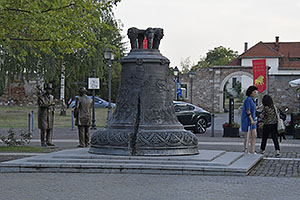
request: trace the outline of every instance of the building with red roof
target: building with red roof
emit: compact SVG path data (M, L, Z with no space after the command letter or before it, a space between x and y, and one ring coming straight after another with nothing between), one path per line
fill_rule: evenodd
M229 65L234 66L248 66L246 67L252 66L252 60L265 58L267 66L271 67L269 71L269 75L300 75L300 42L279 42L279 38L278 35L275 39L275 42L260 42L255 45L249 49L247 49L248 44L245 42L245 52L242 54Z

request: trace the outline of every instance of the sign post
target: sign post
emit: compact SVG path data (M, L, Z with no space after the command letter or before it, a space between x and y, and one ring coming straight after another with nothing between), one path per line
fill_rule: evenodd
M178 78L177 81L177 100L179 100L182 95L181 82L178 81Z
M91 128L92 130L96 130L95 117L95 89L99 89L100 88L99 79L100 78L95 78L95 69L93 69L93 78L88 78L88 89L92 89L93 91L93 95L92 112L92 124Z
M88 89L94 89L92 90L99 89L100 89L99 78L88 78Z

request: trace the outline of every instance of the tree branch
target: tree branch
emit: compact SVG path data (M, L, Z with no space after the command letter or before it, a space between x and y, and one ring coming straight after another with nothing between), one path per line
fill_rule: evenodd
M56 8L52 8L42 11L41 12L41 13L45 13L46 12L58 10L70 7L76 5L73 3L69 3L71 4L62 7Z
M75 3L69 3L71 4L62 7L56 8L50 8L46 10L40 12L42 13L46 13L46 12L58 10L70 7L75 5ZM5 10L9 11L22 12L29 13L33 13L30 11L24 10L12 8L6 8Z
M34 41L41 42L50 41L50 39L35 39L31 40L33 39L23 38L9 38L10 40L19 41ZM6 40L4 39L3 39L4 41Z
M20 12L31 13L31 11L24 10L12 8L7 8L4 10L11 11Z

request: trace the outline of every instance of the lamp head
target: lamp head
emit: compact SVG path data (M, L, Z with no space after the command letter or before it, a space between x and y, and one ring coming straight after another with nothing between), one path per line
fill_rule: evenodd
M195 77L195 72L191 70L192 71L189 71L188 75L189 73L189 78L192 79Z
M110 49L105 49L104 54L104 58L107 60L113 60L114 59L114 55L112 50Z
M177 76L178 76L179 72L178 68L177 67L176 65L174 68L174 75Z

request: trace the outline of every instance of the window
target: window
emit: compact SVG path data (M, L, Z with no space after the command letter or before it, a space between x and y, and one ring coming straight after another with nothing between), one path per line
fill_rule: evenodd
M194 107L190 105L183 104L181 105L175 105L175 112L190 111L194 110L195 108Z

